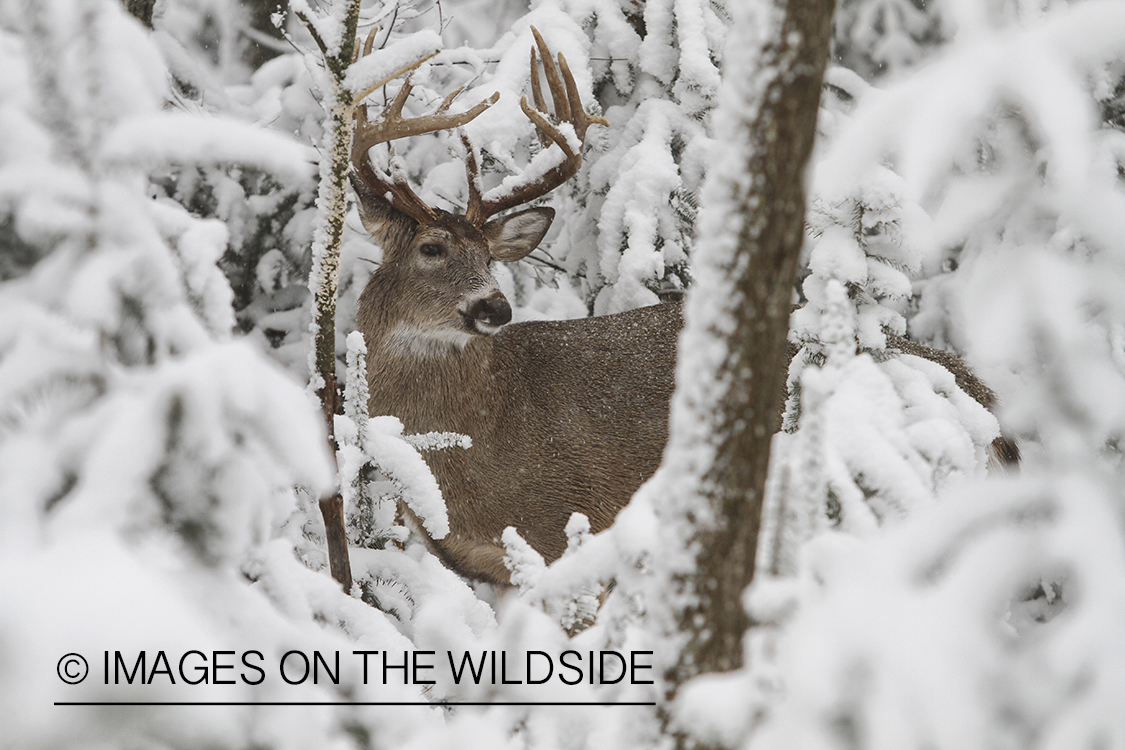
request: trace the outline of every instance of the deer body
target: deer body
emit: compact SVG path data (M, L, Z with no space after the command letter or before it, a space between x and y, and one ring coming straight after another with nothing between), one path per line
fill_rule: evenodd
M362 105L357 109L352 178L363 223L383 248L384 257L361 296L356 324L366 340L370 414L398 416L409 433L454 432L471 436L471 448L426 452L425 457L443 493L449 514L450 535L429 543L454 569L471 577L502 584L510 582L500 535L510 525L550 562L566 550L565 528L573 512L586 514L594 532L607 528L638 487L656 471L667 439L669 403L674 383L676 343L683 322L680 304L659 305L614 315L570 321L511 323L511 309L489 268L492 261L512 262L528 256L544 237L555 213L550 208L533 208L490 218L551 191L578 171L586 128L605 121L585 113L562 54L556 67L540 35L532 29L550 87L556 116L567 134L551 123L539 84L535 51L531 54L533 109L521 101L523 111L540 132L542 146L563 152L555 166L498 191L483 194L473 147L463 135L470 198L464 215L454 215L428 206L410 188L392 162L389 174L373 168L368 149L396 138L460 126L491 106L488 100L459 115L445 114L452 96L431 115L403 120L401 111L411 89L408 80L382 116L370 123ZM953 356L895 338L897 348L938 362L954 373L960 386L988 408L993 395Z
M425 457L446 498L451 534L430 544L453 568L492 582L508 582L500 535L509 524L549 561L559 557L566 547L565 527L573 511L586 514L595 532L608 527L639 485L656 471L667 436L669 402L673 386L676 335L681 325L679 305L658 306L589 320L513 323L492 336L475 336L464 344L424 342L406 348L388 331L376 332L365 315L378 283L364 291L359 326L369 343L370 413L399 416L408 432L451 431L471 436L471 448L426 452Z

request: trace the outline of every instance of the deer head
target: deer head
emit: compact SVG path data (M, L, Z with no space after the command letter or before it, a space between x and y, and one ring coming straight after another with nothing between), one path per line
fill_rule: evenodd
M402 110L412 89L409 77L393 100L377 118L369 119L364 104L356 108L356 128L352 149L352 179L364 227L381 243L385 259L369 285L384 297L377 313L385 316L384 326L414 348L447 345L465 346L474 336L494 334L511 319L511 308L488 267L492 261L514 262L527 256L543 239L554 217L553 208L531 208L495 218L496 214L543 196L576 174L581 164L585 135L590 124L609 125L602 117L586 115L565 57L560 53L556 65L540 33L532 28L552 97L557 124L553 123L542 92L535 46L530 52L533 107L523 97L520 109L537 128L543 148L558 146L562 159L540 174L523 174L486 193L482 189L478 154L462 130L468 186L468 204L462 216L429 206L413 191L391 150L388 174L375 168L368 157L370 148L400 138L463 126L498 101L498 93L465 112L451 115L447 110L460 90L453 92L432 114L404 120Z

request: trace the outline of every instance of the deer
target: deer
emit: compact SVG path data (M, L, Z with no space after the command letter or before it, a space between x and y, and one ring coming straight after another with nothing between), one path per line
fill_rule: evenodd
M492 105L498 94L459 115L447 112L455 92L431 114L404 120L402 110L410 91L409 77L381 115L369 120L363 104L357 108L350 174L362 224L383 249L383 258L360 296L355 324L366 340L370 415L398 416L407 432L455 432L471 437L469 449L422 452L446 500L451 532L442 540L425 537L430 548L452 569L470 578L506 587L511 582L501 535L511 525L548 563L561 556L567 545L565 529L573 513L585 514L594 533L607 529L641 484L655 473L666 445L682 306L676 302L580 320L512 322L512 309L489 268L494 261L510 263L523 259L541 243L555 215L549 206L502 213L547 195L579 172L588 127L608 122L586 112L564 55L555 62L542 36L532 27L531 71L532 107L523 96L520 109L537 130L543 147L557 146L564 159L541 174L526 176L513 188L483 192L476 153L462 131L469 197L463 215L433 208L417 196L400 172L376 170L369 157L370 148L399 138L461 127ZM539 80L538 49L558 124L552 123ZM979 383L963 365L953 372L971 396Z

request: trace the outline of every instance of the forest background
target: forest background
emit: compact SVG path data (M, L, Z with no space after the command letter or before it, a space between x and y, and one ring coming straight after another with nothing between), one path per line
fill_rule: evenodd
M392 520L398 498L438 519L419 456L398 423L351 408L339 421L357 596L345 595L328 575L317 497L335 482L310 381L310 276L326 85L318 51L294 11L334 19L335 6L182 0L130 4L149 29L116 0L0 0L0 602L0 747L670 747L682 743L735 748L1125 748L1125 466L1125 4L1116 0L841 0L836 15L812 164L806 238L789 337L804 349L792 366L784 429L774 440L755 580L743 598L751 617L742 669L687 680L670 699L662 677L683 646L667 581L684 509L666 496L683 478L665 470L602 536L573 535L573 551L551 568L518 549L519 592L500 597L453 575ZM520 112L532 23L568 58L587 106L612 123L590 131L583 170L554 194L555 228L531 259L495 271L520 320L612 313L691 294L706 176L731 153L714 135L715 115L734 71L731 28L770 30L772 1L630 0L394 0L363 6L361 30L377 27L375 55L439 40L442 51L414 77L419 111L461 85L463 107L500 90L500 102L466 128L491 169L518 169L539 147ZM336 684L138 684L64 683L60 656L85 653L98 677L101 653L259 651L270 664L289 651L564 651L652 652L655 684L509 686L504 684L364 685L353 672ZM465 204L458 139L439 134L396 146L422 196L445 209ZM345 224L337 317L340 372L345 374L356 299L380 254L351 212ZM999 393L998 422L930 362L886 352L886 330L962 355ZM984 450L1000 426L1021 441L1020 472L988 474ZM55 701L225 701L227 706L56 706ZM565 631L615 579L594 626L570 640ZM654 704L626 706L511 706L518 701ZM409 706L354 706L354 701L417 703ZM439 701L489 704L442 709Z

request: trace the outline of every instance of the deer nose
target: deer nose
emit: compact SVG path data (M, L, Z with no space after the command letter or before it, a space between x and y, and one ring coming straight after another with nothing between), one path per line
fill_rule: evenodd
M501 296L479 299L474 303L468 313L469 317L493 326L501 326L510 322L512 315L511 307L507 300Z

